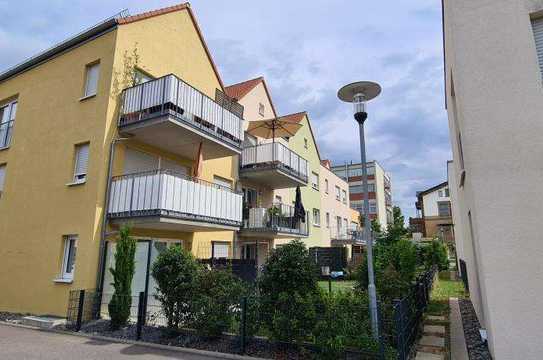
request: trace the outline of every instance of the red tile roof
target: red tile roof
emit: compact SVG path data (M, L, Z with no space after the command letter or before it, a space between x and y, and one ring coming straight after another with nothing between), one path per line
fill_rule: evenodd
M321 160L321 165L325 167L330 170L331 166L331 164L330 160L326 159L325 160Z
M264 80L262 76L256 78L248 80L238 83L232 85L226 86L225 91L228 96L234 99L239 100L242 98L261 82Z
M188 2L180 4L138 14L135 15L117 19L117 23L121 25L135 22L157 16L162 15L173 12L183 10L187 10L195 28L200 39L202 43L207 56L212 66L213 70L216 75L221 87L221 90L225 91L224 84L209 50L209 49L194 15Z
M304 112L295 113L287 115L281 116L279 117L282 119L293 122L297 122L298 123L302 121L304 117L305 115L306 117L307 112L303 111Z

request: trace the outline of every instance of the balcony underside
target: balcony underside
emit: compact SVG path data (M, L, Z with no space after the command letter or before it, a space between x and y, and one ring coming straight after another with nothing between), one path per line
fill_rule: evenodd
M279 228L273 229L269 228L253 229L242 228L240 232L240 237L247 238L273 239L303 238L309 236L306 234L300 234L299 230L293 229Z
M110 213L108 216L113 224L119 224L128 223L132 226L137 228L186 232L195 232L218 231L229 230L236 231L240 229L241 224L233 221L203 217L190 214L177 213L169 211L159 210L147 210L128 213Z
M141 120L133 121L127 123L119 126L119 130L122 135L128 135L139 141L176 154L192 160L197 160L199 145L203 141L203 157L205 160L237 155L241 154L241 147L234 141L229 139L228 135L222 136L215 135L217 132L209 131L206 125L201 124L184 115L179 114L171 110L166 111Z
M257 184L273 189L293 188L299 186L307 186L307 179L303 179L295 175L285 166L278 164L268 163L270 164L260 164L248 165L240 169L240 177L251 181Z

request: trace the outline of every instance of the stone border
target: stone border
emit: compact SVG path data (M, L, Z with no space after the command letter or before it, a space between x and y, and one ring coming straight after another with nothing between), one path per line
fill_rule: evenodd
M1 321L0 320L0 325L15 327L64 335L81 337L93 340L115 343L134 345L175 352L178 352L221 359L242 360L270 360L268 359L232 354L203 350L166 345L140 341L128 339L115 338L98 335L93 335L80 332L73 332L54 329L47 329Z

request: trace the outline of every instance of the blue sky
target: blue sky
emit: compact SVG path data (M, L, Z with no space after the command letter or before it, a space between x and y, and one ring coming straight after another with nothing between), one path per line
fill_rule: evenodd
M415 192L446 180L446 162L451 156L443 94L443 67L441 33L441 9L439 0L382 0L378 1L342 0L253 1L245 0L192 0L191 4L226 85L262 75L266 78L277 110L282 114L308 110L320 147L321 155L336 164L359 159L357 124L352 120L351 107L336 99L336 92L343 84L359 80L379 81L383 88L382 95L370 104L366 132L368 158L377 160L392 176L393 202L401 207L406 217L414 214ZM5 69L125 8L132 14L178 3L174 1L136 1L118 0L70 1L63 0L27 1L0 0L0 72Z

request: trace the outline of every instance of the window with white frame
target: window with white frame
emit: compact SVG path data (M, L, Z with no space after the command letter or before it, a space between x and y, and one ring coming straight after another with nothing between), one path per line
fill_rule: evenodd
M311 176L312 188L316 190L319 190L319 175L317 173L313 172L312 172Z
M68 235L64 237L63 255L62 262L62 266L60 276L61 280L73 280L74 274L76 257L77 243L77 235Z
M325 215L326 227L329 228L330 228L330 213L328 212L327 211Z
M339 186L335 186L335 194L336 200L340 201L341 199L341 191Z
M153 80L153 77L149 75L143 71L139 69L135 69L134 72L134 85L136 85L148 82L149 81Z
M222 258L227 259L229 256L229 243L216 241L212 242L212 258L218 259Z
M100 63L98 62L96 63L90 64L86 66L86 70L85 85L83 97L88 97L96 95L98 86L99 73Z
M11 135L17 109L17 101L12 101L0 107L0 148L8 147L11 142Z
M348 225L349 224L348 219L344 218L343 221L343 230L345 233L348 229L349 228Z
M259 114L262 116L266 115L265 114L265 108L264 104L260 103L259 104Z
M0 164L0 199L4 190L4 186L6 170L6 164Z
M75 146L74 172L74 176L73 181L75 183L85 183L87 176L88 165L89 153L89 143L85 143L81 144Z
M315 208L313 210L313 224L316 226L320 226L320 210Z
M328 194L329 190L329 184L328 179L325 179L325 193Z
M370 202L369 205L369 210L370 214L376 214L377 212L377 204L374 202Z
M347 202L347 194L345 190L342 190L342 200L343 204L346 204Z

